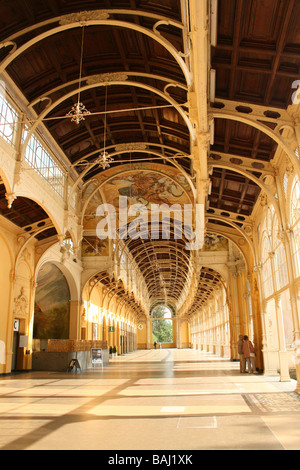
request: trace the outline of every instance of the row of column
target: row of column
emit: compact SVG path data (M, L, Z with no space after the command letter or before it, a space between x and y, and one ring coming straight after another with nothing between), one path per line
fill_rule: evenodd
M218 355L222 357L230 357L230 338L229 315L228 304L223 300L227 298L224 288L215 293L214 298L192 319L191 328L191 333L192 347L196 349Z
M137 348L137 328L119 319L109 318L103 317L97 322L90 322L86 319L82 322L81 335L81 339L89 340L87 339L107 341L108 349L115 347L119 355L129 353L135 351Z
M293 232L290 228L289 222L290 218L289 209L286 202L282 181L282 177L278 168L275 168L275 181L281 217L281 224L282 230L278 233L278 237L283 245L285 253L286 265L288 276L286 289L282 290L277 284L276 279L275 253L269 253L272 276L272 280L273 294L267 299L262 299L262 326L263 348L265 368L265 374L273 375L279 371L281 381L290 381L291 356L295 364L291 364L296 368L297 384L296 392L300 393L300 285L300 281L297 277L297 270L293 247L294 245ZM292 326L293 345L289 347L286 340L287 318L290 315ZM261 266L257 266L259 282L262 284L262 273ZM295 130L300 144L300 128L299 123ZM263 293L262 285L260 291Z
M228 285L216 292L211 300L195 317L192 321L191 328L192 344L194 348L234 360L239 360L237 345L240 334L249 336L250 340L254 343L257 355L257 367L263 371L262 331L260 315L260 306L258 286L254 275L248 278L244 264L239 261L237 262L228 262Z

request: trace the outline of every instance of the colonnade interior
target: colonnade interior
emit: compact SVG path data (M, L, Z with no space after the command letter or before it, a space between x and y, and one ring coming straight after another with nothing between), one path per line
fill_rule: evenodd
M267 375L279 375L281 382L295 378L300 391L300 147L299 40L300 4L296 1L283 2L246 0L82 1L43 0L27 2L0 2L0 81L0 375L19 370L34 370L34 355L42 351L78 351L93 347L115 348L118 355L154 348L155 341L163 348L191 348L238 361L237 342L240 334L247 335L256 347L256 370ZM153 335L154 325L167 313L172 332L167 341ZM183 229L177 214L191 219ZM155 220L152 208L165 207ZM98 236L101 228L106 230L106 238Z

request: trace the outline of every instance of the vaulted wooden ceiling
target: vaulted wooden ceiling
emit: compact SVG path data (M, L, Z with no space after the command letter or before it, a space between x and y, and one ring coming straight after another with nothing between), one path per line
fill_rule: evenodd
M193 163L190 158L191 144L190 134L184 119L184 113L189 113L187 83L182 70L172 54L156 39L142 32L157 30L186 59L186 39L182 15L189 0L13 0L0 0L0 42L13 41L18 48L32 40L32 46L26 49L7 66L6 71L24 95L37 115L44 112L49 104L59 102L46 116L43 123L66 155L70 165L80 174L85 167L81 160L93 162L104 148L115 150L120 145L138 143L146 145L149 153L130 152L117 154L113 165L121 165L124 160L158 161L150 153L158 152L165 158L161 160L167 167L172 159L193 177ZM254 106L260 106L267 111L265 124L272 128L276 126L275 108L279 114L291 104L292 83L300 77L300 0L218 0L217 41L211 49L211 66L216 72L215 99L209 104L210 111L221 110L230 101L239 105L235 113L250 114ZM262 176L261 169L273 159L278 145L261 131L240 121L217 117L214 124L214 141L210 149L209 162L212 166L208 216L220 211L230 217L235 214L240 224L251 215L261 190L256 183L245 175L221 165L225 156L236 164L242 157L253 169L252 173L257 179ZM49 34L50 29L61 27L61 16L103 10L109 15L110 23L61 29L55 34ZM79 82L82 86L80 100L91 114L78 125L65 116L77 102ZM164 277L168 289L176 279L184 280L186 266L183 262L179 278L172 266ZM140 267L147 272L149 284L155 286L155 269L152 243L147 254L151 264L150 275L144 263ZM84 177L85 182L103 170L97 164ZM0 60L6 59L11 47L1 47ZM83 50L81 83L79 79L82 46ZM171 104L175 102L182 106L182 114ZM210 218L210 222L217 224L224 223ZM165 99L164 91L168 93L169 101ZM41 34L41 41L33 41ZM171 254L168 259L173 267Z
M274 108L278 108L278 114L292 104L291 97L293 92L292 83L300 77L300 2L296 0L287 1L281 0L218 0L218 30L216 47L212 47L212 67L216 72L215 102L211 106L222 109L222 100L234 101L242 107L245 114L251 113L255 105L264 106L268 116L274 116ZM273 159L278 145L264 133L242 122L219 119L215 119L215 142L211 149L213 159L222 153L238 157L244 157L253 161L253 174L257 177L261 176L258 170ZM212 173L212 190L210 198L210 208L216 208L250 216L261 189L248 178L227 169L217 168ZM276 127L276 122L263 122L271 128Z
M1 27L0 40L13 36L21 30L39 23L43 25L14 40L19 45L47 31L50 25L45 25L46 20L58 18L51 27L60 25L60 16L88 10L107 10L111 21L129 27L103 25L97 26L81 27L66 30L40 41L18 57L7 68L8 73L22 91L37 113L41 112L48 102L40 97L46 97L55 102L73 91L73 96L63 101L48 114L45 124L72 164L106 146L110 148L124 143L143 142L161 147L161 154L190 153L189 133L180 115L160 94L169 83L179 83L183 87L169 87L168 92L177 103L184 104L187 100L184 76L178 64L167 50L156 41L140 32L141 28L151 31L157 21L165 17L181 23L181 6L179 0L149 1L72 1L55 0L29 1L18 0L14 3L4 2ZM82 87L97 76L98 85L81 92L81 100L91 115L78 125L65 118L76 102L78 89L82 48L83 41ZM161 25L158 30L179 51L184 51L182 30L178 27ZM189 171L191 162L182 160L182 165ZM141 159L141 155L135 155L131 158ZM105 121L105 108L109 112ZM165 150L166 145L174 150ZM80 173L81 168L79 164L76 168ZM93 177L95 170L87 176ZM117 74L109 77L105 74ZM102 80L106 86L100 86Z

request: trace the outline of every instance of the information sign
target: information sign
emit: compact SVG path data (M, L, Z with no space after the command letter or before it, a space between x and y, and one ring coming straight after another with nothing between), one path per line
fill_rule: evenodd
M103 368L103 353L102 349L97 348L93 348L91 351L92 355L92 365L93 367L100 366L100 364Z

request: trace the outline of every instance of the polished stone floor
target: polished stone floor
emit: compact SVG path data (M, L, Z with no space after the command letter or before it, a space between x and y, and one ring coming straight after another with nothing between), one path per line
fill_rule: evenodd
M115 451L134 450L160 451L233 450L300 450L300 396L295 393L296 381L281 383L277 376L239 374L239 364L221 359L210 354L192 350L151 350L132 353L112 360L108 367L77 373L30 372L0 377L0 450L111 450Z

